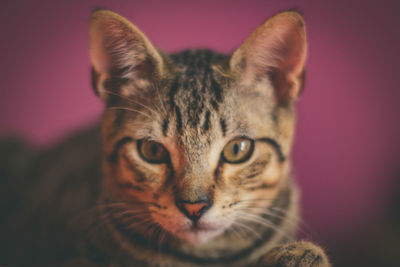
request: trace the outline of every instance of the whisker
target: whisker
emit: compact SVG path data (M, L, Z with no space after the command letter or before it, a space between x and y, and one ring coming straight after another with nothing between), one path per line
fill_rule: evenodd
M294 214L287 213L284 215L279 215L262 208L247 207L247 208L238 209L241 211L252 212L257 212L258 214L265 215L275 218L279 218L283 220L290 225L294 227L301 233L305 235L309 235L309 231L305 229L304 228L301 224L302 224L301 219L300 217ZM292 217L294 221L291 220Z
M246 239L242 236L244 235L237 229L237 225L233 224L226 230L228 231L230 235L233 235L239 239Z
M158 250L159 253L161 248L161 247L163 243L166 238L166 234L165 230L160 227L161 231L160 229L160 233L157 244Z
M118 220L118 221L123 222L132 218L139 218L139 217L149 213L148 208L141 206L131 207L125 203L121 202L122 203L108 203L99 205L93 208L91 212L98 212L94 215L89 218L93 221L89 224L89 228L88 234L90 235L108 223Z
M251 214L245 214L247 215L240 218L243 220L244 220L255 223L260 224L273 230L280 233L281 234L285 237L289 239L290 239L290 236L284 231L280 228L278 227L270 221L267 220L257 215Z
M267 215L278 218L283 219L291 217L291 218L296 220L300 220L300 217L294 214L289 213L287 212L283 214L282 213L280 214L275 213L267 208L257 207L239 207L238 210L249 211L255 211L255 212Z
M150 115L139 110L134 109L126 107L109 107L106 109L113 110L124 110L138 113L144 116L145 116L150 119L153 119Z
M108 90L104 90L106 93L114 95L119 97L124 100L128 101L129 103L139 105L145 108L151 112L152 113L157 113L155 110L144 104L138 101L136 101L133 99L126 97L122 95Z
M127 223L127 229L132 229L138 226L145 224L149 222L151 222L154 220L150 217L147 217L147 218L139 220L137 220L133 222ZM129 218L132 219L139 219L137 218Z
M236 220L232 223L235 224L241 228L238 229L245 229L249 232L254 234L257 238L262 239L262 236L257 232L253 229L245 224L242 223L237 220Z
M88 214L89 212L89 214L97 212L100 212L104 210L104 209L113 208L124 207L128 207L128 205L126 203L122 202L112 202L114 203L109 203L99 204L91 208L80 213L78 216L84 216Z
M243 199L236 202L238 204L244 203L255 202L260 203L258 202L265 201L271 201L275 199L273 198L258 198L254 199Z
M276 212L281 214L284 216L288 214L289 216L293 216L294 218L298 220L299 227L299 231L306 236L314 236L313 231L310 225L305 222L301 217L294 214L290 214L289 211L280 208L274 207L270 207L272 208L268 208L273 212Z

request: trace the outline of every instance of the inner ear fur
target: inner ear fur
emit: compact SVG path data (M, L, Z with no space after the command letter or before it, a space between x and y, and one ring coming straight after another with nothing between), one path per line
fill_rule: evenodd
M147 79L156 79L162 76L164 71L165 65L162 55L151 43L145 35L133 24L123 17L109 10L97 10L92 13L90 21L89 36L90 56L92 64L92 73L93 85L99 95L102 96L102 86L105 81L112 79L122 80Z
M252 84L258 77L265 77L269 79L274 88L277 101L279 104L286 105L293 102L297 97L302 89L304 82L304 70L307 51L307 46L305 24L301 15L295 11L287 11L275 15L267 20L254 31L236 51L232 54L230 62L230 68L243 83L248 84Z

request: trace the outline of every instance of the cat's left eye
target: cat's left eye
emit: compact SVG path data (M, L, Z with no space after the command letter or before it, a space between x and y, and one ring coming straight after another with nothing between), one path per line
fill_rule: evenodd
M254 141L250 139L246 138L238 138L232 140L226 144L222 152L222 156L223 158L226 162L235 164L237 163L241 163L249 159L253 152L254 148Z
M140 156L145 160L150 163L163 163L167 161L168 159L168 153L165 147L161 144L160 143L148 140L138 140L137 143L137 149L139 153Z

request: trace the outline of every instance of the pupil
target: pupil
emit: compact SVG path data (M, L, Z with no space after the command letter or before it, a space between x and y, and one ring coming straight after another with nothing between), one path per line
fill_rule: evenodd
M158 146L155 144L151 144L150 150L151 148L151 153L154 155L156 155L158 150Z
M235 155L237 155L239 151L239 146L236 142L233 147L233 151Z

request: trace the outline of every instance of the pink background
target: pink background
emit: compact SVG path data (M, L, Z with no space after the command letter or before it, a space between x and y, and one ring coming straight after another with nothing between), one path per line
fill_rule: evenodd
M307 25L309 44L309 54L307 69L306 89L297 106L299 115L298 127L293 156L298 180L303 189L302 199L305 228L312 238L329 247L343 243L345 238L384 218L392 207L390 203L394 195L393 189L400 174L399 162L400 134L399 116L400 83L399 62L400 36L398 14L399 6L396 1L328 1L139 1L62 1L44 0L36 1L6 0L1 2L0 11L1 56L0 71L0 135L12 132L21 134L42 147L51 145L77 130L99 121L103 103L91 91L89 75L90 65L88 53L88 22L90 11L96 7L108 7L131 19L158 46L168 52L176 51L186 48L205 47L224 52L232 51L266 18L279 11L295 7L303 12Z

